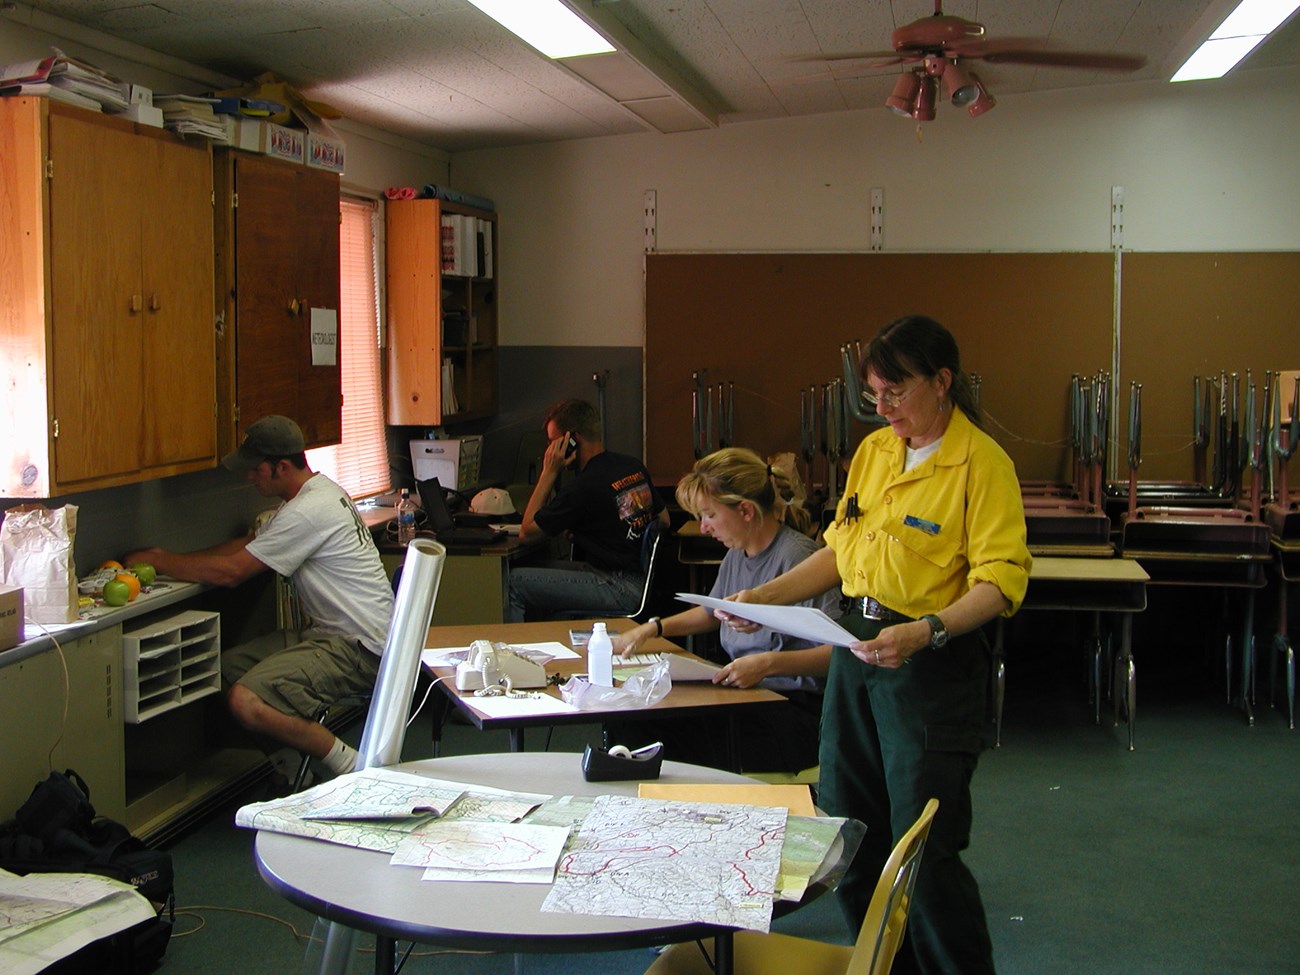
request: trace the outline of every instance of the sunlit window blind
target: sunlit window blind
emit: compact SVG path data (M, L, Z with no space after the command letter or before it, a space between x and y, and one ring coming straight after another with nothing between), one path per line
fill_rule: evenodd
M378 298L374 224L377 208L371 201L344 199L340 203L340 329L341 381L343 397L341 444L308 451L309 466L329 476L354 498L385 492L391 485L385 438L378 321Z

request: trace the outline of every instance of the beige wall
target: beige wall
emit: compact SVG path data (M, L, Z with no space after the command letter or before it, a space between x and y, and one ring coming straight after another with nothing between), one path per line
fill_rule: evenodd
M1126 247L1132 251L1299 250L1300 132L1293 99L1300 70L1255 70L1214 83L1129 85L1004 97L995 111L974 121L945 105L918 142L915 125L878 110L726 126L714 131L667 136L648 134L456 154L451 161L452 182L460 188L493 197L501 213L502 337L504 345L642 345L642 191L656 189L660 251L861 251L869 249L870 191L884 188L886 251L1106 251L1109 246L1111 186L1124 186Z

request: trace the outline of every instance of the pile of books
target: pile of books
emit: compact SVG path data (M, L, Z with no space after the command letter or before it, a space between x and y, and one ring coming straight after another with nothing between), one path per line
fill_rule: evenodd
M129 87L125 82L90 64L67 56L58 51L53 55L40 60L14 63L0 67L0 95L31 95L48 97L97 111L121 112L129 105Z
M224 142L227 136L226 125L214 109L220 99L174 94L154 94L153 106L162 111L165 127L182 135L196 135L212 140Z

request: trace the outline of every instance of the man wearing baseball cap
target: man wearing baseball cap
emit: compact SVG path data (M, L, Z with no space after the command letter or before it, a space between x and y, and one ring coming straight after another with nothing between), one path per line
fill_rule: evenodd
M232 587L268 569L291 580L306 618L302 630L276 632L223 652L222 669L231 713L244 728L289 747L271 756L279 771L288 777L297 753L307 753L336 775L353 769L357 753L314 719L321 710L345 695L371 692L391 621L394 598L376 546L346 492L327 477L309 469L301 428L289 417L269 415L250 425L240 446L221 460L226 469L243 474L261 495L282 502L251 534L204 550L184 554L154 547L129 554L128 560L149 562L162 574L187 581Z

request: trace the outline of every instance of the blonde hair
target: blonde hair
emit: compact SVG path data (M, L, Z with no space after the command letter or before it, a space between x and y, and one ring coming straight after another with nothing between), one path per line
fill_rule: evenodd
M744 501L750 502L765 516L770 514L798 531L806 533L811 526L811 516L804 506L805 495L792 452L774 455L766 461L749 448L730 447L721 449L698 460L691 471L679 480L675 493L679 504L697 518L704 500L709 499L733 507Z

